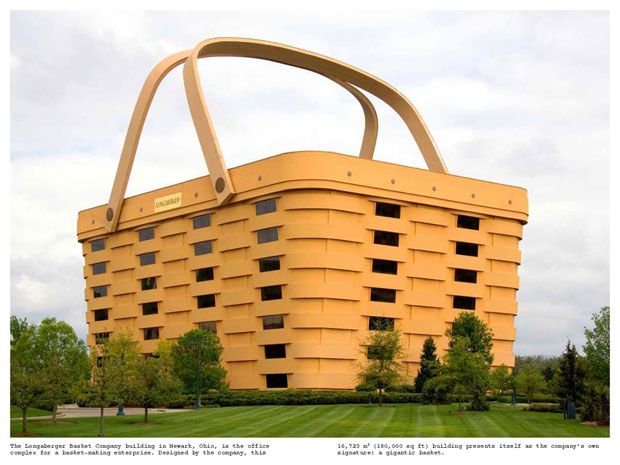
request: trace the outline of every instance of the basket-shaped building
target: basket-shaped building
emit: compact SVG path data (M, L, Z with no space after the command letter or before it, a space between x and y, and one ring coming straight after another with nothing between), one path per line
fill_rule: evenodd
M516 335L519 244L528 209L525 189L449 175L426 127L412 104L388 84L360 70L323 56L279 44L247 39L209 39L191 50L172 55L154 68L144 84L130 124L109 203L78 213L78 239L83 245L89 346L119 330L129 329L145 354L156 352L158 340L173 340L195 327L217 332L223 347L222 363L227 372L231 389L302 388L321 389L352 389L357 383L358 363L367 357L362 342L370 331L393 327L400 331L406 355L402 362L404 376L416 376L423 340L432 335L441 352L447 348L446 330L461 311L472 311L493 330L494 365L514 365L513 345ZM228 170L225 165L203 96L197 69L197 59L211 56L239 56L265 59L310 70L330 78L353 94L363 108L366 124L360 156L310 151L286 153ZM145 116L160 80L173 68L182 64L188 104L210 174L206 176L125 199L124 195ZM403 119L420 148L430 170L419 169L371 160L377 133L375 109L358 88L371 93L389 104Z

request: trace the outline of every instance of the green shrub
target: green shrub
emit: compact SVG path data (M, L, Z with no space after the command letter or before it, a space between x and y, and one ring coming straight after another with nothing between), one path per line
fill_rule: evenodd
M377 390L376 386L373 385L368 383L364 383L360 384L355 387L355 391L360 392L372 392Z
M541 404L532 404L531 406L522 408L524 411L545 412L562 413L562 409L561 404L545 404L539 403Z

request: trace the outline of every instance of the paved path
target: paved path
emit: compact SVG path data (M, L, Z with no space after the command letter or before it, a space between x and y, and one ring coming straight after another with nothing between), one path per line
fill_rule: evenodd
M67 405L59 406L57 410L57 418L72 418L95 417L100 417L100 408L84 407L80 407L71 404ZM190 409L171 409L149 408L149 415L160 413L174 413L186 411ZM124 410L126 415L144 415L144 408L125 408ZM104 408L104 416L115 416L118 410L115 406L114 408ZM28 419L52 419L51 415L47 416L28 417ZM15 418L11 418L12 420L21 419L21 417L17 417Z

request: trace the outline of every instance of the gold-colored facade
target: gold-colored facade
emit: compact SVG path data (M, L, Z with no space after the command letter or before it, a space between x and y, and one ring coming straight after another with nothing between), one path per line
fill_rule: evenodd
M125 199L113 233L106 228L106 205L79 212L77 237L83 245L89 346L95 345L95 337L129 328L145 353L155 352L158 340L173 340L198 325L216 330L224 348L223 359L231 389L262 389L274 387L325 389L352 389L356 384L357 363L366 358L360 342L376 321L388 322L401 331L406 354L403 373L411 379L416 375L423 340L432 335L441 354L448 347L444 332L460 311L472 311L492 328L494 364L514 365L513 345L516 333L519 245L528 210L527 195L524 189L328 152L292 152L234 168L228 172L236 191L229 204L219 204L213 184L208 176Z

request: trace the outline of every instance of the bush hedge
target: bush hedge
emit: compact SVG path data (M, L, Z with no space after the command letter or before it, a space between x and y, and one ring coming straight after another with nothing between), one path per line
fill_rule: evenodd
M541 412L545 412L562 413L563 412L561 404L557 404L532 404L531 406L522 408L525 411Z
M202 400L203 405L236 406L265 405L301 405L324 404L350 404L379 403L379 394L375 392L329 391L317 391L290 389L281 391L245 391L213 392L203 395ZM383 403L422 403L421 394L394 392L383 393Z

